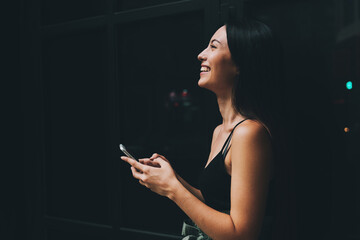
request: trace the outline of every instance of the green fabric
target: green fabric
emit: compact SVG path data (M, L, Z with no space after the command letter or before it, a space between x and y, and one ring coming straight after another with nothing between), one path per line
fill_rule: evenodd
M181 240L211 240L211 238L207 235L190 219L183 221L182 233L182 237L183 236L185 237ZM230 214L230 210L224 210L220 212L222 212L228 214Z
M189 220L183 222L182 233L181 233L184 238L181 239L183 240L211 240L211 238L204 233L198 226L189 219Z

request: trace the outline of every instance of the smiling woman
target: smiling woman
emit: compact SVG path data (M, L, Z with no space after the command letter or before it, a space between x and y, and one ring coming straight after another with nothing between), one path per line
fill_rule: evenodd
M271 220L268 216L273 205L273 190L274 180L277 176L277 138L278 134L276 126L274 104L276 94L271 89L274 85L278 68L277 63L279 53L272 33L269 27L260 21L247 19L241 21L229 23L219 28L212 37L208 45L197 57L201 62L199 86L215 93L223 122L214 129L211 146L211 150L203 171L199 179L199 188L193 187L177 174L173 169L169 160L165 157L156 153L149 158L142 158L139 162L127 157L120 157L131 165L132 174L141 184L155 192L172 200L189 216L191 222L184 223L183 231L184 239L244 239L248 240L263 239L271 239Z

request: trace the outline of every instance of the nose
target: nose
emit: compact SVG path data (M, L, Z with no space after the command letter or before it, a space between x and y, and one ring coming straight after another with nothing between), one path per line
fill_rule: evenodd
M199 61L203 61L206 60L205 51L207 49L204 49L200 54L199 52L198 59Z

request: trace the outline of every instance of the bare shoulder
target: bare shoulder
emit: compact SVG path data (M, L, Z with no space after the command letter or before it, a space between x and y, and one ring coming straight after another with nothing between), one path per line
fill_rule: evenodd
M271 142L270 136L266 127L260 122L256 120L252 120L248 119L235 128L233 135L233 143L235 144L240 142L250 144L250 143L255 144L257 143L262 145L263 144L270 144Z
M232 175L235 174L236 176L236 169L239 170L244 167L245 171L252 171L257 172L261 175L272 177L273 166L272 164L273 152L271 140L270 136L267 129L261 122L254 120L247 120L235 128L233 135L232 142L232 146L230 149L232 168Z

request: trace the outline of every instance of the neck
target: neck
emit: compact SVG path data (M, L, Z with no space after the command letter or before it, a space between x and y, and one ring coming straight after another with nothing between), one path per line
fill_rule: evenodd
M235 124L240 121L246 118L236 111L234 107L233 107L231 94L226 94L228 95L217 96L217 100L221 117L222 115L224 129L232 129L234 125Z

